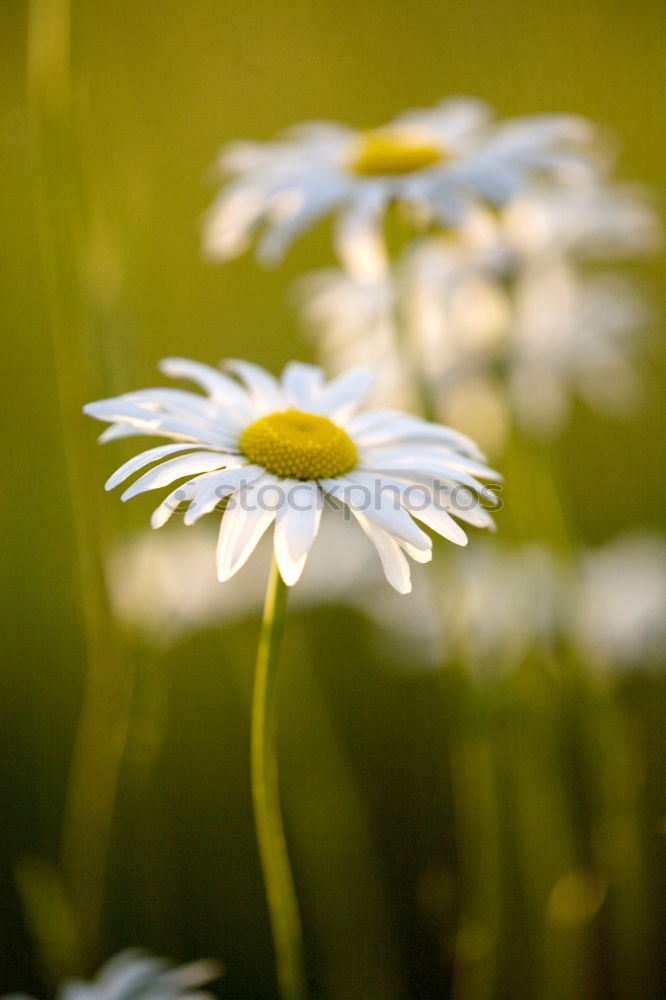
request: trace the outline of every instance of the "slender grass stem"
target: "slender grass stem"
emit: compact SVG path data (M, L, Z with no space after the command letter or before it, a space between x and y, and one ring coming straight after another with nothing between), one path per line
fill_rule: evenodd
M132 658L110 614L103 571L104 532L91 467L89 433L80 412L83 403L102 387L103 345L99 334L100 309L91 290L88 269L92 246L87 189L80 144L83 123L77 103L79 80L72 60L72 0L30 0L28 7L27 86L31 136L31 159L34 212L50 322L54 369L61 419L67 484L75 542L74 571L79 585L80 609L86 647L86 668L82 703L73 744L63 814L59 865L68 904L72 909L79 940L67 959L66 975L80 975L97 962L102 947L104 906L112 827L121 767L129 730L134 681Z
M266 595L255 673L251 727L252 788L257 838L266 891L275 951L278 981L283 1000L304 1000L306 995L301 923L280 809L276 744L275 685L277 663L286 614L287 590L273 559Z

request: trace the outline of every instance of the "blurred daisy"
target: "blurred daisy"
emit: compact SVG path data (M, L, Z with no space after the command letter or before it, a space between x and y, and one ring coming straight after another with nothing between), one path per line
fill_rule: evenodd
M455 236L432 236L413 241L389 272L372 280L362 280L337 269L306 276L298 285L298 299L305 321L316 334L318 348L325 366L335 372L351 364L375 364L377 375L373 404L391 399L406 407L418 406L419 390L424 386L440 418L464 428L490 449L498 448L511 421L529 434L543 438L561 430L574 395L601 412L625 414L636 401L640 387L632 364L641 334L652 318L648 300L636 284L611 272L589 273L578 262L608 256L629 256L657 248L659 232L658 220L646 201L632 191L587 190L526 195L498 214L475 208Z
M164 499L152 516L153 527L161 526L185 503L184 524L191 524L217 507L224 506L217 549L218 580L226 581L242 567L269 526L275 522L274 553L283 582L292 586L300 577L318 529L325 498L355 519L376 547L388 582L402 594L411 589L408 556L421 563L431 559L432 541L416 520L460 546L468 542L459 520L485 528L493 523L480 498L495 507L498 499L478 478L499 478L486 464L473 442L455 431L390 409L358 411L374 377L370 371L356 368L325 384L320 368L297 363L288 364L279 380L253 363L229 361L226 368L241 378L243 385L222 371L185 359L166 359L160 367L165 374L198 382L208 395L174 389L147 389L86 405L85 413L110 423L101 440L139 435L168 437L178 442L148 449L123 464L105 484L109 490L149 466L122 494L122 500L187 479Z
M272 553L272 540L265 534L252 557L234 578L233 587L226 588L221 602L219 586L210 570L216 527L204 523L193 538L181 532L137 532L116 542L106 555L106 573L113 612L117 619L152 645L166 649L192 632L257 617L261 612ZM300 583L290 598L291 614L329 605L351 609L376 625L370 638L381 646L379 654L385 669L411 673L439 668L443 641L441 611L434 600L432 575L428 566L414 579L411 593L405 597L388 588L372 542L361 532L354 531L341 517L323 517L315 544L309 556Z
M625 534L604 545L587 551L582 562L580 593L575 606L574 632L588 662L617 669L653 669L666 666L666 541L663 536L645 532Z
M461 655L477 676L487 678L510 670L521 664L536 649L550 649L567 628L575 578L561 557L547 547L536 543L512 547L479 544L468 554L470 559L454 561L444 567L442 617L447 653L452 660Z
M220 975L220 968L213 961L201 961L175 968L167 960L150 956L137 949L129 949L115 955L99 971L95 979L89 982L67 981L61 986L58 994L59 1000L194 1000L212 996L199 990L201 986ZM8 995L4 1000L33 1000L20 994Z
M564 255L581 259L629 258L657 251L661 244L661 225L651 194L636 184L587 184L576 188L556 186L526 193L512 200L501 217L501 239L505 244L509 259L524 261Z
M308 122L288 130L271 143L236 142L224 148L219 160L220 171L230 180L208 213L204 245L209 255L223 260L242 254L263 226L257 249L260 259L267 264L279 259L296 236L330 211L337 214L334 238L337 253L347 268L357 275L378 274L385 265L381 220L388 206L394 202L412 212L412 219L420 228L431 223L457 227L470 207L478 203L504 204L537 177L578 184L596 171L586 150L593 137L592 125L580 118L562 115L529 116L498 123L491 122L490 108L476 99L460 97L446 100L429 109L408 111L383 127L361 132L334 122Z

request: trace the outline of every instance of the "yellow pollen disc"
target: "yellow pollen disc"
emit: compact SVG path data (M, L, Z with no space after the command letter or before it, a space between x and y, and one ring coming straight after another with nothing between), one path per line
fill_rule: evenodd
M409 174L442 161L448 158L444 150L421 140L412 135L379 130L367 132L362 135L349 166L354 173L364 176L379 176Z
M270 473L285 478L303 479L332 478L343 474L351 469L357 461L357 451L354 443L346 432L327 418L293 409L282 412L277 412L261 418L247 427L240 436L240 446L243 453L252 463L262 466Z

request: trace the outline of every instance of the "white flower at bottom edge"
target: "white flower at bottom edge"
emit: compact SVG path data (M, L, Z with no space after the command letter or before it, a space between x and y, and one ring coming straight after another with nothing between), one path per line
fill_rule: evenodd
M408 556L421 563L431 560L432 540L413 519L462 546L468 539L455 518L483 528L494 524L478 497L495 506L498 498L477 478L501 478L487 467L473 441L451 429L390 409L358 410L373 381L370 370L353 369L327 383L320 368L295 362L288 364L279 380L260 367L244 361L227 361L226 368L241 378L243 385L222 371L186 359L166 359L160 366L166 375L194 380L206 390L207 396L178 389L147 389L86 405L84 412L111 425L100 438L104 441L136 435L170 437L179 443L150 448L124 463L107 481L108 490L151 465L122 495L122 499L185 480L165 498L152 515L152 527L161 527L181 505L188 504L183 521L189 526L224 502L217 552L218 579L225 582L242 567L269 526L275 521L274 550L281 577L290 586L297 583L317 534L325 498L354 517L377 548L388 582L401 593L409 593L411 586Z
M202 985L218 977L223 972L216 962L207 960L199 961L175 968L165 959L151 956L139 949L131 948L118 953L102 966L93 980L89 982L70 980L63 983L58 992L58 1000L193 1000L212 996L199 990ZM22 994L7 995L3 1000L33 1000Z

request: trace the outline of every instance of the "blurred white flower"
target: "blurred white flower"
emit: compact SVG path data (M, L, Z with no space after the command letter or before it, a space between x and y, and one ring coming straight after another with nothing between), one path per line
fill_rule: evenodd
M480 676L495 676L517 666L536 648L549 648L567 627L571 594L571 575L562 559L546 546L536 543L523 546L487 545L480 540L469 552L470 559L466 562L453 558L447 563L444 581L443 630L448 646L448 658L461 657Z
M658 534L634 533L624 535L603 546L588 551L583 561L580 597L576 605L575 634L587 661L599 666L620 669L650 669L666 667L666 538Z
M222 972L217 963L208 960L195 962L175 968L168 960L151 956L138 949L127 949L112 957L99 971L95 979L89 982L77 981L65 981L58 992L58 1000L197 1000L211 995L200 991L200 987L219 976ZM4 1000L33 1000L20 994L5 996Z
M631 189L589 188L533 194L515 200L499 215L477 207L454 235L425 237L411 243L390 271L375 280L361 281L343 271L331 270L307 276L298 284L298 298L305 322L313 329L324 365L335 372L350 363L374 364L378 375L372 400L377 406L390 399L406 407L417 406L420 387L426 387L439 417L480 438L485 449L496 450L511 420L532 436L549 436L562 429L573 395L605 413L625 414L637 400L639 385L632 363L641 334L652 315L644 292L627 278L578 266L583 259L648 252L658 245L659 224L648 203Z
M215 530L202 525L196 537L186 539L182 533L169 531L152 534L140 532L116 543L106 557L106 572L112 608L117 619L153 645L167 647L189 633L261 615L272 547L266 537L258 545L256 555L222 590L210 571L210 552L215 543ZM302 585L294 589L292 611L330 604L355 609L378 626L378 636L390 662L397 669L419 670L438 666L441 649L441 617L432 595L431 580L421 573L415 578L412 594L402 598L387 588L370 540L337 517L323 518L316 545L308 560L302 578Z
M336 518L324 519L317 545L303 573L303 585L294 591L294 610L329 604L358 610L377 626L377 637L388 667L412 671L436 669L443 660L463 659L479 678L500 675L526 661L535 649L552 650L559 641L573 643L585 665L597 670L654 669L666 663L666 540L663 536L631 532L600 546L583 550L576 562L540 543L514 546L477 538L464 554L452 548L448 557L415 579L413 592L403 600L387 588L369 541ZM204 529L198 537L189 540L174 532L148 536L143 532L119 542L107 557L107 574L114 613L124 625L137 630L150 642L167 646L189 632L260 615L271 550L267 539L260 544L257 554L222 592L208 570L214 531Z
M291 362L279 380L260 367L241 361L227 361L227 367L244 381L245 387L221 371L189 360L171 358L160 366L167 375L192 379L208 391L206 396L182 390L148 389L86 405L85 413L111 424L101 440L140 435L173 438L180 443L151 448L126 462L107 480L109 490L148 466L154 466L123 491L122 500L193 477L171 492L152 515L152 527L161 527L183 503L188 504L183 523L192 524L224 503L217 552L218 580L227 581L243 566L268 528L275 522L274 551L280 574L288 587L298 582L319 529L324 499L356 520L376 547L388 582L403 595L412 589L408 556L421 563L431 560L432 541L416 520L458 545L466 545L467 537L457 520L488 528L493 520L479 502L481 496L494 506L498 498L476 477L499 479L470 440L454 430L388 409L358 412L374 378L370 370L353 369L326 384L318 367Z
M634 531L620 536L600 546L582 549L577 560L539 544L511 547L478 539L462 561L452 550L450 560L443 567L442 631L449 659L462 657L480 678L505 672L525 661L534 649L553 650L563 641L574 646L584 666L600 671L649 670L666 667L666 537Z
M661 243L661 227L651 193L634 184L588 184L577 188L554 186L518 196L509 204L503 218L503 232L510 255L526 261L564 255L581 259L625 258L657 251Z
M393 202L412 211L419 228L432 222L456 227L471 206L480 203L502 205L537 177L578 184L598 170L587 151L593 137L592 125L579 117L564 115L531 116L494 123L487 105L470 97L448 98L430 109L408 111L381 128L362 132L334 122L308 122L290 129L271 142L234 142L223 150L218 163L223 176L231 178L208 213L204 244L210 256L226 259L244 252L263 226L258 245L259 258L266 263L279 259L296 236L326 214L336 212L335 245L345 267L358 276L378 275L386 264L381 228L384 211Z

